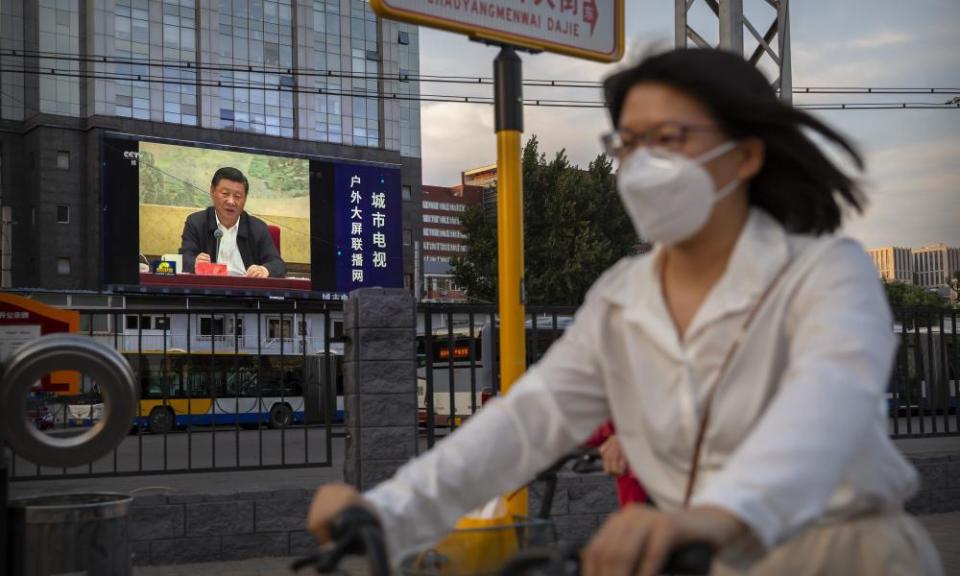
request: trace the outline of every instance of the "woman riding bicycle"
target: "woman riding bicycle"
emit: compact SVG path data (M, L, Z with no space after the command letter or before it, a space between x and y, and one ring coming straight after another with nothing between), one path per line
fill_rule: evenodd
M722 51L689 49L654 56L605 80L606 99L615 129L605 140L607 151L619 160L618 190L639 235L656 243L653 253L624 259L601 276L588 294L573 325L503 398L490 403L463 428L362 496L344 485L322 487L314 498L307 524L323 542L328 521L345 506L365 502L380 516L394 558L434 541L467 511L496 495L513 490L584 441L605 419L613 420L625 456L658 509L632 505L611 516L583 551L583 571L587 575L654 574L671 548L703 540L717 550L714 574L942 574L939 560L927 534L901 508L917 487L917 475L887 437L884 401L896 344L888 304L869 258L857 243L836 235L845 209L862 209L864 201L856 182L819 149L808 132L836 145L861 169L861 156L847 140L808 114L780 102L762 74L742 58Z

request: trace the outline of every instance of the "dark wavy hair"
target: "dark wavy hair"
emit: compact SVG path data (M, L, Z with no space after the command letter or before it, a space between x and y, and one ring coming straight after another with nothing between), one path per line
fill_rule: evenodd
M834 164L804 132L803 127L819 134L846 151L859 170L863 171L863 159L854 145L844 137L812 116L779 100L765 77L751 64L736 54L713 49L679 49L647 57L638 64L608 77L603 84L606 102L614 124L618 127L624 102L630 89L641 83L661 83L683 92L703 105L726 134L733 139L756 138L764 142L766 154L763 166L749 184L749 203L765 210L792 232L818 235L836 230L842 223L844 203L861 213L866 202L857 182Z

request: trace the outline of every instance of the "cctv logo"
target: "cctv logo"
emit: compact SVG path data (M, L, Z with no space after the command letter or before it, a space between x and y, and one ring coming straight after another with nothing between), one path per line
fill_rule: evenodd
M123 151L123 159L129 159L132 166L136 166L140 157L139 152L131 151Z

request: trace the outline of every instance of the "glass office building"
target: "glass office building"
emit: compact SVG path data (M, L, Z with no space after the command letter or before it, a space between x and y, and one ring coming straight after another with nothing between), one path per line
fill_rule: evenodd
M364 0L4 0L0 5L0 198L3 209L3 279L14 287L101 289L102 137L112 133L268 151L299 156L379 163L401 168L405 237L419 242L421 164L419 86L408 79L419 74L417 27L377 18ZM416 283L412 240L404 253L404 277L411 287Z

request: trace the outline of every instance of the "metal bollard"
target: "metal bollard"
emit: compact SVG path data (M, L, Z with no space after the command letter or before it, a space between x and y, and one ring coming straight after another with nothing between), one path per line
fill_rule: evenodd
M22 346L5 362L0 389L0 435L17 453L27 455L36 464L58 467L74 467L90 463L106 455L120 443L129 431L133 421L139 396L132 368L118 351L87 337L69 334L57 334L40 338ZM76 370L90 377L100 385L105 403L103 419L83 434L67 438L57 438L37 430L23 416L27 399L35 382L50 373L58 370Z
M18 454L29 455L30 460L41 465L67 468L91 463L107 454L122 442L131 427L139 398L135 376L129 364L118 351L87 337L68 334L57 334L40 338L22 346L4 363L0 380L0 460L6 461L6 443ZM127 512L131 498L121 494L65 494L20 499L7 503L7 471L4 465L0 470L0 536L8 535L0 545L0 572L26 576L68 573L129 575L131 571L127 527ZM100 385L105 404L103 418L89 430L75 437L57 438L39 431L24 416L27 399L35 383L48 374L59 370L75 370L91 378Z

